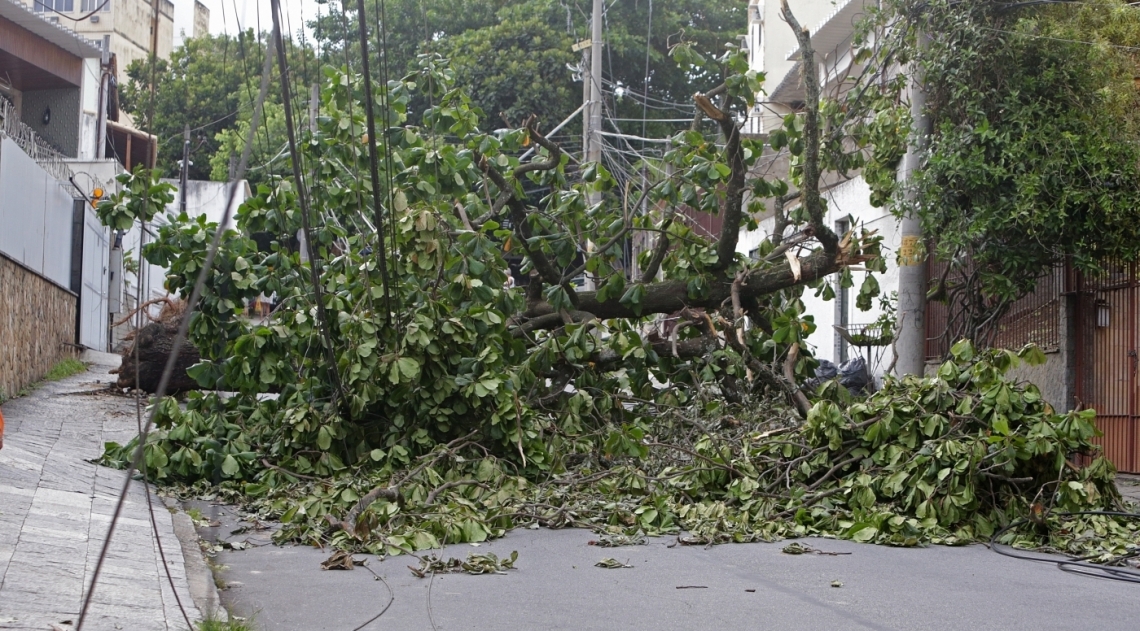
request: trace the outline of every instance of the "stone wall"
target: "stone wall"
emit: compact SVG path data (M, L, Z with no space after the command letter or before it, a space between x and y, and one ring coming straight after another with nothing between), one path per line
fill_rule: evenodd
M74 294L47 280L6 256L0 253L0 396L12 397L25 387L39 380L58 362L74 354L74 347L67 345L75 341L77 298Z

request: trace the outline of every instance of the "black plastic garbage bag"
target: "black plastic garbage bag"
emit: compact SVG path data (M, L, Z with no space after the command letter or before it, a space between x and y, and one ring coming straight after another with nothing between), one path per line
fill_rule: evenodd
M871 379L864 359L859 356L841 364L838 369L838 375L840 384L848 389L851 394L855 395L868 392L870 391Z
M825 359L820 359L816 368L814 377L805 380L805 386L811 391L815 391L821 384L838 376L838 371L835 364Z

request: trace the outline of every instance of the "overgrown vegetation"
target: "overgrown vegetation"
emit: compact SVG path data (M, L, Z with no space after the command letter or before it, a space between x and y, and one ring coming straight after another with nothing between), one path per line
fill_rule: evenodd
M890 202L895 213L917 212L928 235L936 235L934 255L947 262L946 274L930 296L949 305L948 344L964 336L985 344L996 334L1000 316L1050 268L1068 258L1077 269L1093 271L1108 257L1132 260L1140 251L1136 209L1140 204L1140 95L1134 80L1140 66L1140 12L1122 0L1063 3L1005 3L986 0L898 0L868 29L896 25L885 42L877 46L878 55L914 61L928 92L927 106L933 127L912 204L898 195ZM901 151L876 158L872 172L888 176L876 182L885 203L895 185L893 170ZM875 120L895 118L896 106L880 102ZM918 38L919 30L932 35L928 41Z
M86 371L88 366L76 358L70 357L55 364L44 376L44 381L57 381Z
M197 631L255 631L255 629L247 620L240 620L233 617L223 620L212 615L207 617L197 624Z
M1112 467L1100 457L1081 469L1068 463L1076 454L1095 453L1091 413L1054 414L1034 387L1007 382L1003 373L1017 361L1041 359L1036 351L980 353L964 341L933 378L888 380L882 390L859 402L833 383L809 394L797 385L816 365L802 341L816 326L800 298L806 286L828 296L834 283L852 287L857 265L864 279L857 303L868 307L879 291L873 272L884 268L877 236L859 227L841 236L831 231L819 187L822 174L867 166L876 152L848 140L898 135L896 117L870 124L821 97L810 40L785 5L785 15L799 36L807 98L804 112L790 115L765 141L742 138L736 120L754 104L758 79L736 47L713 59L684 44L673 50L692 75L710 82L694 101L711 124L676 135L655 180L621 183L600 164L574 165L532 118L521 129L490 135L444 59L424 55L418 72L375 90L387 128L376 139L366 136L357 75L327 68L319 122L300 145L312 184L275 178L240 208L236 230L227 232L189 329L204 361L190 371L205 391L156 403L157 430L144 447L144 471L153 480L231 499L284 522L279 538L391 554L496 537L517 526L582 526L628 537L686 532L685 543L716 543L819 534L899 545L981 540L1015 518L1039 514L1040 529L1018 535L1028 545L1108 555L1136 542L1133 527L1100 515L1065 519L1064 511L1115 507ZM170 270L167 287L188 295L217 225L173 216L143 255ZM777 229L750 260L735 252L741 227L753 227L766 199L775 199ZM162 206L139 200L164 191L133 185L105 202L104 217ZM788 180L757 178L750 170L764 153L783 150L793 164ZM724 230L706 239L676 218L682 212L721 214ZM255 325L235 314L259 295L274 296L276 307L266 323ZM385 154L375 183L366 178L369 141ZM640 232L650 244L634 262L627 258L623 241ZM123 465L136 446L110 444L104 461ZM298 231L307 232L311 265L289 246ZM521 287L511 287L508 258L521 258ZM414 93L431 94L427 110L410 111ZM588 292L575 280L584 274L597 289ZM884 89L872 71L865 84Z

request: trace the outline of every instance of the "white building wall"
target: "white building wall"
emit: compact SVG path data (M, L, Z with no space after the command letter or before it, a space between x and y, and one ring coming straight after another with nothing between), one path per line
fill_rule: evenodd
M0 251L32 270L64 288L70 287L71 235L73 198L60 182L46 172L11 139L3 137L0 141Z
M874 274L883 295L894 291L898 283L898 268L894 249L899 240L898 224L894 217L880 208L870 207L869 200L870 190L863 178L856 178L831 188L823 193L828 208L826 223L833 228L840 219L848 219L855 230L865 229L876 230L878 235L883 237L887 272ZM826 301L816 296L814 290L808 288L804 290L803 300L807 314L811 315L818 329L806 338L806 342L815 357L837 362L836 345L837 335L833 327L839 320L835 300ZM858 270L853 272L854 286L848 290L847 323L852 324L868 324L878 319L882 313L877 298L873 303L871 310L864 312L855 308L855 300L866 273ZM773 217L767 216L761 222L758 230L741 233L737 251L747 254L758 247L759 243L770 236L773 225ZM838 275L829 278L829 282L833 282L838 293ZM848 351L848 358L860 354L853 349ZM878 366L880 375L887 365Z
M220 222L224 214L226 203L230 195L232 184L228 182L190 180L187 184L187 214L191 217L205 215L208 221ZM233 228L237 210L243 202L251 196L251 189L245 180L238 183L238 190L231 205L231 218L226 227ZM177 215L180 208L180 181L176 179L162 179L175 187L175 201L167 206L167 211Z
M750 67L766 74L756 113L746 124L746 132L765 133L780 126L782 117L797 108L798 77L797 60L788 56L799 47L795 34L780 17L780 0L749 0ZM823 194L828 207L826 223L834 228L838 220L849 218L852 228L874 230L883 238L883 253L887 266L887 272L874 274L880 286L880 295L889 295L898 288L897 246L900 240L898 221L883 208L873 208L869 202L870 190L863 178L857 178L827 187ZM837 334L833 326L840 320L836 300L824 301L810 288L804 290L803 303L818 328L805 340L815 357L837 362ZM823 26L841 10L852 11L866 5L867 0L798 0L790 6L800 23L812 29L813 41ZM850 37L839 36L833 31L826 33L830 46L816 51L825 90L834 89L837 80L842 78L851 60ZM870 311L859 311L855 306L856 297L867 273L860 268L853 271L854 286L848 290L846 319L849 325L870 324L882 315L878 299L874 300ZM737 250L746 255L771 233L773 219L769 209L761 220L759 230L742 233ZM874 349L867 358L871 371L881 377L891 360L890 349ZM848 358L867 355L866 350L848 348ZM773 177L786 177L786 161L776 161L785 172L774 173ZM837 275L829 279L839 292Z

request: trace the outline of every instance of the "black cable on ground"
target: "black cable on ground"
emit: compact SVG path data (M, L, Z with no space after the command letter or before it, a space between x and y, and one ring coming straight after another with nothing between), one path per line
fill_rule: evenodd
M1016 552L1017 548L997 542L1002 535L1030 522L1024 518L1015 521L994 533L990 540L990 549L1004 556L1027 561L1054 564L1063 571L1099 578L1140 584L1140 569L1113 565L1134 558L1140 557L1140 549L1110 559L1104 563L1090 563L1088 560L1102 556L1096 555L1059 559L1054 556L1035 555ZM1076 517L1084 515L1096 515L1140 520L1140 513L1133 513L1117 511L1077 511L1056 513L1060 517Z
M378 574L367 565L364 565L365 568L374 575L375 579L381 581L389 591L389 601L379 613L362 624L354 628L353 631L360 631L384 615L394 602L394 593L390 586L383 577Z

